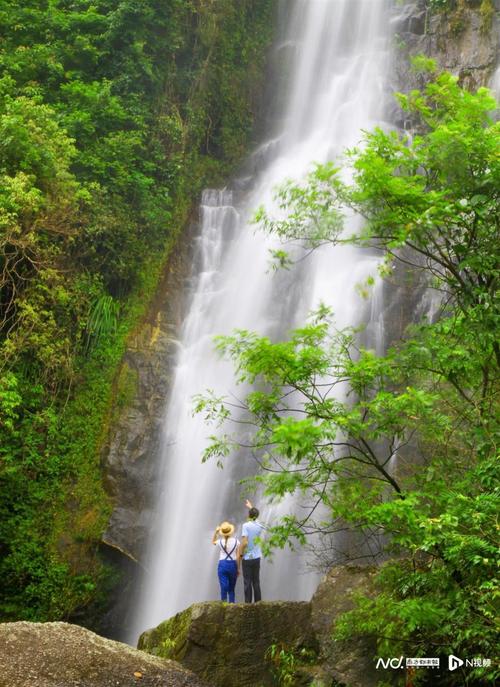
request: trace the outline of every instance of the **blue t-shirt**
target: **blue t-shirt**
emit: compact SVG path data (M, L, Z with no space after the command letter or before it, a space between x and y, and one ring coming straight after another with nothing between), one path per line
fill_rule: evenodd
M255 541L256 538L260 536L261 532L265 529L263 525L253 519L244 523L242 529L242 536L247 537L248 543L243 556L243 559L248 560L256 559L262 557L261 547Z

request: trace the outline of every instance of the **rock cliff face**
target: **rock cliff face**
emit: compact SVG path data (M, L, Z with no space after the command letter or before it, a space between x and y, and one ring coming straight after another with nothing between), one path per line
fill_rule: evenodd
M183 318L192 251L192 240L195 224L191 223L168 261L163 278L146 319L130 338L117 384L123 386L123 407L118 409L118 419L113 428L104 457L104 469L107 489L113 500L114 508L106 531L102 541L134 561L139 561L151 522L151 509L154 504L156 476L156 458L161 440L162 416L169 390L170 374L178 344L178 336ZM116 394L120 400L120 388Z
M359 592L369 596L376 593L374 580L376 568L347 566L336 566L324 577L311 601L311 621L314 632L319 644L319 665L318 678L322 677L324 685L332 684L338 686L347 685L351 687L373 687L379 682L380 677L375 668L376 644L365 639L339 641L332 639L332 628L339 615L353 608L352 594Z
M352 608L352 592L373 593L374 569L338 566L331 571L320 584L311 602L261 602L257 604L234 605L211 602L196 604L142 635L139 641L139 648L147 652L175 660L218 687L271 687L287 674L287 684L298 687L308 685L319 687L373 687L380 678L375 668L375 646L364 640L353 642L337 642L332 639L333 625L339 614Z
M395 6L393 22L396 48L395 77L397 89L406 91L421 84L409 67L409 55L422 54L434 58L440 68L455 74L465 86L472 89L482 86L488 85L499 60L499 45L500 33L498 15L500 8L500 0L455 0L446 11L431 10L428 0L410 0L399 7Z
M209 687L209 685L185 668L175 662L152 656L114 641L104 639L83 628L65 623L39 623L17 622L0 624L0 687L130 687L137 684L143 687Z
M157 481L158 457L161 442L163 413L170 386L170 375L178 345L178 337L185 310L196 222L192 221L167 263L163 278L145 320L129 340L116 385L117 419L113 425L103 457L103 466L106 488L113 502L113 510L106 530L103 535L103 557L110 566L119 573L120 582L109 594L106 614L100 619L99 630L108 636L120 640L124 638L132 599L138 588L141 571L141 557L151 528Z

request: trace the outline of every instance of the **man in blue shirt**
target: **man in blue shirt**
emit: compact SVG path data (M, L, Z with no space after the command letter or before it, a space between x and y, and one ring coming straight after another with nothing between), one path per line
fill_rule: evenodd
M259 514L258 508L253 507L251 502L247 499L245 503L246 507L249 508L248 519L243 525L239 556L242 558L242 567L244 583L244 594L246 603L251 603L253 594L253 601L257 602L261 600L260 578L260 560L262 556L260 545L256 540L261 534L265 527L257 521Z

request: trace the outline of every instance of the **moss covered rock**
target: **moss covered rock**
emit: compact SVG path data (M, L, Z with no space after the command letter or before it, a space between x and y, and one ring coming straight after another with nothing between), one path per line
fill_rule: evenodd
M318 646L311 624L311 604L306 602L261 602L257 604L226 604L218 602L197 603L139 637L139 648L156 655L177 660L200 676L221 687L262 687L276 684L276 664L271 658L272 647L285 647L288 652L297 655L304 650L315 656Z
M376 668L376 645L367 638L337 642L332 636L336 619L354 606L353 594L360 592L369 596L376 593L375 586L376 567L335 566L323 579L310 602L262 602L255 604L226 604L219 602L198 603L141 635L138 648L154 655L175 660L218 687L264 687L281 684L297 687L369 687L377 684L381 677Z

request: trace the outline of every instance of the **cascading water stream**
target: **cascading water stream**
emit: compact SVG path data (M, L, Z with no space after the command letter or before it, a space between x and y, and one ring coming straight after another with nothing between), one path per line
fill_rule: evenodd
M320 249L294 271L269 274L269 238L255 234L248 221L258 204L272 205L272 189L286 178L304 176L313 161L323 162L335 158L344 148L359 143L362 129L370 129L382 122L387 99L388 21L388 0L299 0L282 4L282 17L287 26L284 44L292 47L289 92L278 135L258 152L261 166L244 201L235 204L230 190L203 192L195 276L190 308L183 327L170 396L165 411L162 468L158 498L158 527L151 537L147 568L129 637L132 643L139 633L198 600L217 599L216 564L210 540L214 527L224 518L241 523L245 516L238 480L256 467L248 460L229 461L225 470L201 461L208 431L201 416L192 417L193 395L211 389L226 395L235 390L232 365L220 360L214 351L213 337L241 327L277 338L305 320L309 311L323 302L332 308L339 327L370 320L374 348L380 348L382 334L378 324L380 304L373 300L370 309L357 292L355 286L376 272L377 258L354 247ZM305 567L302 555L279 553L273 563L265 561L262 572L263 598L308 599L318 579L314 573L303 574ZM264 511L263 520L273 513Z

